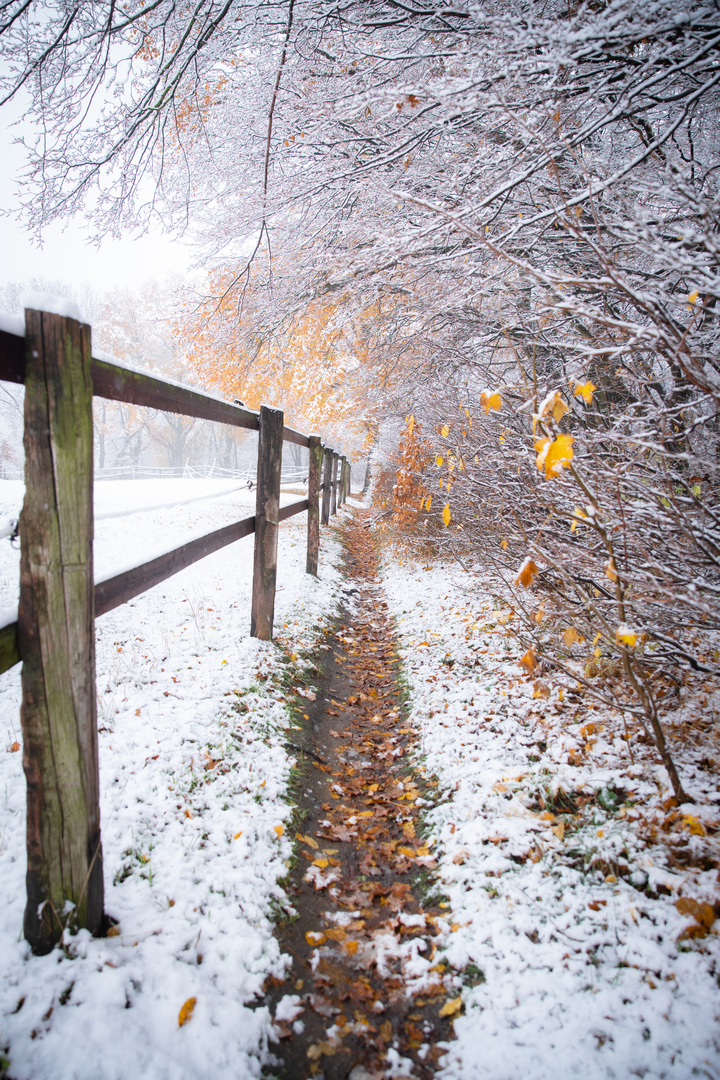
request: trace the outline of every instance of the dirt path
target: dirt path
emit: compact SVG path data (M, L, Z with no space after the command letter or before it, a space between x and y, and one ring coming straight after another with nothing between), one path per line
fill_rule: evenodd
M288 1008L288 1021L277 1025L281 1040L272 1048L279 1061L266 1075L291 1080L325 1076L326 1080L378 1080L387 1076L430 1079L442 1052L441 1042L452 1036L449 1017L457 1006L450 988L454 980L434 958L440 906L422 899L434 861L420 834L420 808L415 804L428 785L411 765L412 731L405 725L392 629L377 572L376 549L359 513L343 526L347 578L356 591L349 599L347 616L328 639L315 701L299 695L298 717L306 738L303 773L298 790L298 861L290 877L290 898L299 916L278 925L281 948L294 959L286 980L267 994L273 1009L285 995L297 995L296 1022Z

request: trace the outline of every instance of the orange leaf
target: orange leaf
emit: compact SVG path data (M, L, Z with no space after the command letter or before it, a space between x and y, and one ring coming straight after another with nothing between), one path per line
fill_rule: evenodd
M537 575L539 570L532 558L528 556L522 565L515 581L515 585L519 584L526 588L530 586Z
M16 742L13 742L10 748L10 752L17 752L20 750L20 746L19 742L15 741Z
M178 1017L178 1026L181 1027L185 1025L192 1017L196 1005L197 999L196 997L192 997L187 999L181 1008Z
M320 945L326 941L326 934L322 932L312 931L308 931L305 935L307 943L313 946Z
M274 830L279 838L281 838L282 837L284 832L284 828L282 824L281 824L274 827Z
M520 664L525 668L528 674L531 674L538 665L537 656L534 649L530 648L520 660Z

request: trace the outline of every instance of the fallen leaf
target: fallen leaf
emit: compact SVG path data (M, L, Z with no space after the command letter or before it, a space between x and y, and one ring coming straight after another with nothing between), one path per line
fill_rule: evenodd
M234 833L233 839L238 839L241 835L242 837L242 831L240 831L235 834Z
M565 827L564 823L560 822L557 826L553 826L551 830L554 834L559 840L563 840L564 837Z
M187 999L181 1008L178 1017L178 1026L181 1027L185 1025L192 1017L196 1005L197 999L196 997L192 997Z
M316 693L309 689L295 688L295 690L298 695L311 701L315 701L317 696Z
M575 627L571 626L563 632L562 639L563 643L566 647L570 647L574 644L582 642L584 640Z
M312 861L314 862L311 864L318 867L321 869L325 869L329 864L328 859L321 857Z
M20 750L20 746L19 742L15 741L16 742L13 742L10 748L10 752L17 752Z
M454 1016L462 1010L462 997L458 997L453 999L449 999L439 1011L439 1016L443 1018Z
M305 935L307 943L313 946L315 946L322 944L326 941L326 933L315 931L307 931Z
M296 838L307 844L312 848L317 850L319 846L318 842L313 838L307 835L297 833Z
M284 828L282 824L274 826L274 830L279 839L283 836L284 832Z
M530 648L520 660L520 664L524 667L528 674L532 674L532 673L538 665L537 656L534 649Z

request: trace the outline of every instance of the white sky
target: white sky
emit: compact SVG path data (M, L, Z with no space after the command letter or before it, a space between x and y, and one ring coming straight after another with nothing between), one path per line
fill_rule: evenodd
M182 274L187 270L190 260L187 248L158 232L135 239L107 240L98 247L88 241L88 232L83 222L75 219L65 224L56 224L45 230L42 247L38 247L14 216L3 216L18 208L17 183L23 163L23 151L12 142L21 133L19 128L8 127L18 111L7 107L0 112L0 208L4 214L0 218L0 284L15 281L27 282L33 277L62 281L77 287L88 282L95 291L102 292L116 286L135 286L150 278L164 279L168 274Z

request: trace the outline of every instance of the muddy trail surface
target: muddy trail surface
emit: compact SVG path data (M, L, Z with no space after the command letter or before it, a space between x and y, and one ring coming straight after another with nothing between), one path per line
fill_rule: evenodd
M289 878L289 897L298 915L278 925L279 944L294 962L284 981L267 987L278 1039L271 1047L276 1059L265 1075L284 1080L324 1077L328 1080L377 1080L391 1076L427 1080L434 1075L460 1001L457 980L438 959L435 939L444 923L440 902L427 899L434 861L421 836L420 807L432 784L412 763L413 733L404 720L393 631L379 579L376 548L359 511L344 522L345 570L351 591L344 619L336 626L319 661L323 676L314 680L312 691L299 686L297 717L306 741L298 793L297 861Z

